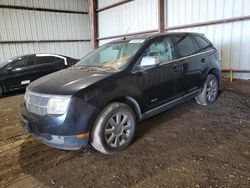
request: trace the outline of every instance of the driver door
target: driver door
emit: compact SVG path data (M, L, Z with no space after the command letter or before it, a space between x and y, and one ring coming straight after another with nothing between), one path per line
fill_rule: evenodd
M36 72L35 66L35 58L32 54L31 56L26 56L18 59L13 62L12 63L12 68L11 72L14 76L14 78L11 85L11 89L24 88L30 83L34 80Z
M171 101L179 97L182 95L178 93L176 89L178 84L177 81L182 75L182 68L178 66L174 63L171 62L175 60L175 51L170 38L168 37L161 37L152 42L145 50L139 60L139 64L137 65L137 69L140 70L136 73L137 81L137 85L142 92L143 96L137 99L140 103L142 107L142 111L146 112ZM148 57L148 56L157 58L159 61L159 65L147 69L139 66L142 61L143 57Z

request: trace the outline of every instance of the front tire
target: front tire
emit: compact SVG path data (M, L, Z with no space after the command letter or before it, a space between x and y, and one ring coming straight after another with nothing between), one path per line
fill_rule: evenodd
M218 80L216 76L212 74L209 74L205 82L201 93L195 98L197 103L201 105L205 105L205 106L211 103L214 103L216 100L218 96L219 84Z
M94 125L92 133L91 142L92 146L97 150L102 153L107 154L113 154L123 150L129 146L133 139L135 131L136 121L135 115L132 109L127 105L122 103L114 102L105 107L99 115Z

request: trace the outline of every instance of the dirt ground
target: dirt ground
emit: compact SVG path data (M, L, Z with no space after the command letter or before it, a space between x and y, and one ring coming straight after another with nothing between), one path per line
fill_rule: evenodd
M36 141L21 128L19 124L20 103L24 97L22 93L12 95L0 99L0 187L126 187L197 187L250 187L250 81L243 81L237 80L232 83L225 79L222 83L220 95L216 103L207 107L197 105L194 100L187 102L153 118L144 121L139 124L133 144L126 150L116 155L109 156L98 153L91 148L80 151L63 151L49 147Z

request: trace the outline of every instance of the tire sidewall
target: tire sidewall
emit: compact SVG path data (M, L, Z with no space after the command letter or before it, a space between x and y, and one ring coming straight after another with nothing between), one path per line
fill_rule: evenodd
M112 103L106 107L100 114L96 121L92 134L92 136L91 138L93 143L93 139L96 139L96 136L97 136L102 147L106 154L113 154L121 151L128 147L132 141L134 136L136 123L135 115L131 108L125 104L119 103ZM109 119L117 112L124 112L130 116L131 120L131 124L132 126L130 135L127 141L123 145L118 147L119 148L114 148L108 145L106 142L104 134L106 124ZM95 135L96 134L97 134L99 135Z

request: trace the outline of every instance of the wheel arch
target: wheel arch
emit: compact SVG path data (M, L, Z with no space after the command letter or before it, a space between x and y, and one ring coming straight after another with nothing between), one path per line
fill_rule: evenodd
M141 120L141 110L140 106L137 101L133 98L129 96L122 96L120 97L114 98L114 99L108 102L108 104L112 103L113 102L118 102L126 104L133 110L136 116L136 120L139 121Z
M206 77L210 74L214 74L218 80L219 81L221 77L221 73L218 69L214 68L212 69L208 72L208 73Z
M203 79L202 87L203 87L206 80L209 74L211 74L215 75L218 80L218 83L220 87L220 82L221 74L220 70L217 69L217 68L213 68L208 71L207 72L205 75L205 77Z

